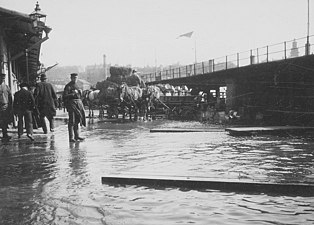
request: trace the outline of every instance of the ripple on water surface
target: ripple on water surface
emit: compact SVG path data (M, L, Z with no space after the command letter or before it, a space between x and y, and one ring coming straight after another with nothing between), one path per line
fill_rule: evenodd
M82 129L82 135L88 139L80 143L68 144L67 125L60 125L53 135L39 136L36 144L29 143L26 139L8 146L0 145L0 221L10 224L194 224L314 224L314 197L287 196L234 192L225 192L209 190L192 190L180 188L156 188L140 186L112 186L101 183L101 177L107 174L150 175L205 177L223 180L235 179L243 181L314 183L314 169L313 142L299 138L289 138L270 136L240 137L232 137L223 132L183 133L149 133L151 128L209 128L205 125L193 122L155 121L150 123L94 123Z

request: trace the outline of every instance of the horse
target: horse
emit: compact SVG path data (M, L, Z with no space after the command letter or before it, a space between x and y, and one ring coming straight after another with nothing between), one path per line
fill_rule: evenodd
M159 102L161 91L159 87L158 86L150 85L143 89L142 102L142 107L144 114L143 119L144 117L144 120L148 119L149 114L152 114L153 110L151 109L155 109L155 105Z
M108 118L112 118L113 117L118 118L119 113L120 99L120 94L121 90L119 85L115 83L108 80L105 80L96 84L96 87L100 89L100 92L98 96L100 105L105 106L107 109L107 114Z
M99 99L98 97L100 90L95 90L92 89L88 90L84 90L82 93L83 104L88 107L89 111L89 118L93 118L94 117L94 113L93 109L98 106L100 111L99 112L99 117L102 117L102 113L103 115L101 108L99 104Z
M139 111L141 108L141 100L143 92L141 88L139 86L135 86L129 87L126 83L122 83L122 84L120 87L121 92L120 93L120 98L122 109L126 108L124 107L128 108L129 112L129 117L131 121L132 119L132 108L134 111L134 120L137 120L138 118ZM123 114L123 119L125 116L125 114Z
M141 88L145 88L146 87L145 83L138 75L134 74L131 75L125 78L125 83L130 87L136 86Z
M175 87L169 84L157 84L156 86L158 87L163 94L163 95L168 96L173 96L176 90L175 91Z

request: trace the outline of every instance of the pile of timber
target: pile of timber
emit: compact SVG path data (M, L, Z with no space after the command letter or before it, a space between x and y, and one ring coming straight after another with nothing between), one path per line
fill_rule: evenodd
M121 85L122 83L126 83L129 86L136 86L141 85L139 86L143 87L145 86L144 82L138 75L134 74L132 74L132 68L126 67L110 67L110 77L107 78L108 81Z
M110 70L110 77L107 78L108 81L121 85L123 81L124 83L127 77L131 76L132 72L132 68L126 67L110 67L109 72Z
M131 75L132 73L132 68L126 67L115 67L111 66L109 70L110 70L110 77L126 77Z

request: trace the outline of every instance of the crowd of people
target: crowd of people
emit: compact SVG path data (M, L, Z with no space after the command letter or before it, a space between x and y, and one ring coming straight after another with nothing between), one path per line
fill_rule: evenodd
M82 98L80 90L77 84L78 76L77 72L70 75L71 81L65 86L62 98L57 96L52 84L48 83L47 80L46 74L41 74L39 82L32 88L28 83L24 82L20 83L20 90L16 92L13 96L9 86L5 83L6 75L2 73L0 76L0 126L2 130L2 141L8 141L12 138L8 134L8 128L9 124L14 123L15 118L17 118L17 133L19 139L23 135L25 127L27 137L34 142L33 129L41 127L44 134L48 133L46 118L49 122L50 133L55 131L54 118L56 115L56 110L61 105L66 108L68 115L68 128L69 142L83 141L84 139L79 134L79 125L86 126L86 123L84 107L81 98Z

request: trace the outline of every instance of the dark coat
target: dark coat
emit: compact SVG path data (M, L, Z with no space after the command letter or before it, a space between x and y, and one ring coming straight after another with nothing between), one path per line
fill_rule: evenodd
M63 96L64 104L68 112L74 112L75 120L76 121L78 121L81 125L86 126L86 120L84 106L81 99L81 92L77 84L71 81L66 85L64 89Z
M33 111L35 108L35 101L32 93L29 91L22 88L22 89L15 93L14 96L14 100L13 105L14 113L16 114L25 112L26 110Z
M63 98L64 104L67 109L71 106L71 102L76 99L81 99L81 93L78 85L75 83L71 81L65 86L62 98Z
M52 84L51 84L44 81L39 83L38 83L34 92L35 101L38 109L40 113L45 115L48 116L55 116L56 114L56 110L57 96L53 87Z
M0 84L0 127L6 127L9 123L13 122L12 102L12 96L10 88L9 88L4 82Z

